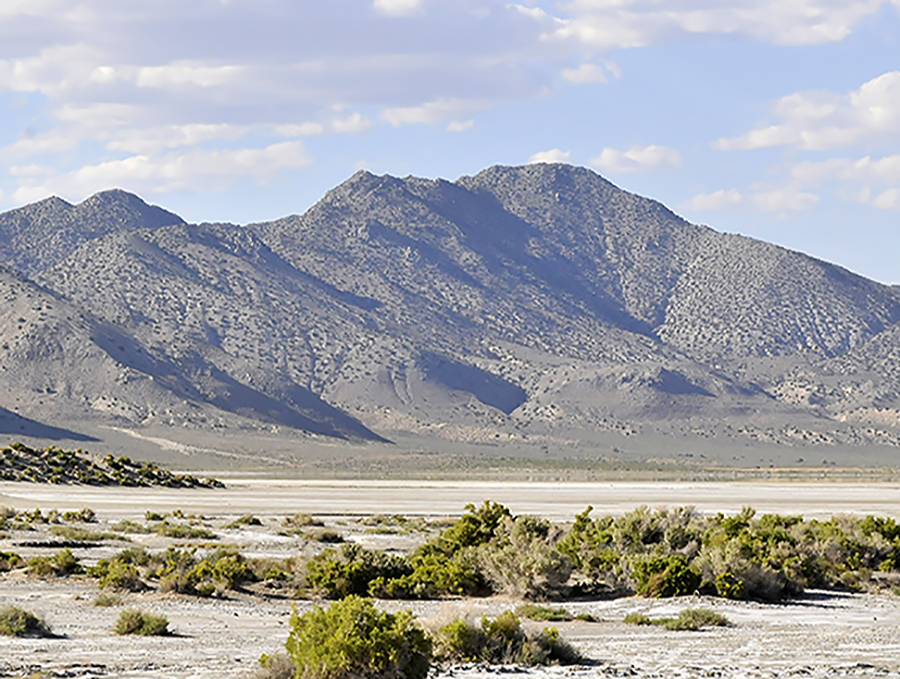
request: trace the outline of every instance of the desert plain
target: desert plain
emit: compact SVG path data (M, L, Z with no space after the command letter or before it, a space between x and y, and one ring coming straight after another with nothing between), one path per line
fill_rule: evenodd
M597 513L621 514L641 505L677 507L692 504L700 514L736 512L748 504L759 510L823 519L840 513L900 517L900 483L569 483L279 480L225 475L225 490L140 489L0 483L0 506L31 510L76 510L88 506L97 513L96 531L122 520L143 521L146 511L200 517L217 534L217 543L237 546L247 556L282 557L322 549L299 537L277 534L283 517L305 512L323 521L326 528L366 547L405 552L429 538L428 530L410 532L373 529L367 517L398 515L439 523L462 514L466 504L490 499L507 505L514 514L533 514L563 523L591 504ZM503 674L509 677L771 677L900 676L900 597L890 594L813 591L776 605L698 596L659 600L640 598L554 602L574 615L588 613L596 620L553 623L591 662L582 666L537 668L466 666L438 669L435 676L472 679ZM302 611L323 602L291 599L286 593L232 593L220 599L153 592L124 594L118 606L96 607L97 582L84 576L45 580L29 577L20 571L0 575L0 606L16 605L44 617L56 638L0 638L0 676L172 678L252 677L260 654L278 652L287 637L291 609ZM439 625L460 616L476 619L516 608L522 602L497 596L489 598L378 602L387 609L411 608L424 625ZM629 612L659 617L702 605L726 616L731 625L688 632L623 624ZM167 616L172 634L164 637L119 637L112 632L118 614L128 606ZM129 541L72 549L85 566L131 545L156 550L187 542L151 534L128 535ZM0 541L0 551L15 551L25 556L50 552L54 536L13 531ZM247 513L259 518L261 525L224 528Z

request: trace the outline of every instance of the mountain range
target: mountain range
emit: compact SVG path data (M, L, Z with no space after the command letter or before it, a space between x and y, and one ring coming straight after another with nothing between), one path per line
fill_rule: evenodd
M718 450L722 459L747 446L876 450L888 461L900 442L900 289L866 279L838 266L771 244L689 223L657 201L628 193L588 169L556 163L494 168L454 181L355 174L303 214L258 224L192 224L123 190L104 191L75 206L54 197L0 215L0 430L43 438L83 440L107 429L207 441L237 433L316 441L386 444L411 438L453 444L538 446L548 451L592 446L607 455L643 440L671 451Z

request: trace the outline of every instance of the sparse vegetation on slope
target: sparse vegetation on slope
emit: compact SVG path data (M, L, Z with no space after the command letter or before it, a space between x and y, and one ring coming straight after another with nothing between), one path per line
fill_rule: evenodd
M175 488L222 488L224 484L214 479L200 479L188 474L174 474L150 462L137 462L125 456L116 457L109 455L101 458L81 450L67 451L52 446L40 449L31 448L19 441L0 449L0 480L61 484L75 484L105 486L134 486L138 487L159 486Z

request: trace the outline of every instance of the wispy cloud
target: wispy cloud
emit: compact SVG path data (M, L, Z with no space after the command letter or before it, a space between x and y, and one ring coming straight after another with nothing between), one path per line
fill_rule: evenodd
M562 12L553 29L545 34L547 40L573 41L598 50L639 47L703 34L714 35L737 35L780 45L812 45L843 40L862 20L878 11L889 0L741 0L737 2L698 2L694 0L571 0L561 6Z
M529 160L529 164L544 163L569 163L571 159L571 152L567 151L563 151L557 148L556 148L545 151L538 152L530 156Z
M705 194L696 195L682 205L681 209L699 211L712 211L732 209L745 209L769 212L801 211L811 209L819 200L819 196L815 194L789 189L766 190L748 193L743 193L736 189L727 189Z
M591 165L603 171L614 174L650 171L663 168L678 168L682 166L682 159L677 149L654 145L643 146L637 145L625 151L609 148L604 148L599 155L589 160Z
M825 150L850 146L868 138L884 136L900 136L900 71L892 71L879 76L865 83L858 89L842 95L829 92L802 92L783 97L774 107L774 113L782 120L778 123L762 126L736 137L719 139L714 146L721 150L749 150L775 146L790 146L807 150Z

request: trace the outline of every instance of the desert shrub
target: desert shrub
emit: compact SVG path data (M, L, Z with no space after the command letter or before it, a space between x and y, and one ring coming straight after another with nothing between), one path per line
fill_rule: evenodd
M92 531L81 527L71 526L54 525L50 527L50 532L55 535L71 541L82 542L98 542L106 540L126 540L128 539L114 533L106 532Z
M683 609L676 618L670 617L650 618L644 614L632 613L625 616L624 620L625 624L641 625L653 625L660 626L670 631L695 631L705 627L726 626L730 624L727 618L709 609L701 608L697 609Z
M511 518L511 514L507 508L497 503L485 501L480 508L472 504L466 505L466 513L458 520L444 531L435 542L435 547L447 554L455 554L467 548L480 546L489 542L497 536L499 531L504 526L506 518Z
M106 572L99 580L98 586L102 589L110 589L134 592L140 591L147 588L140 576L140 573L135 565L131 563L116 561L112 561L109 565Z
M0 552L0 572L6 572L21 567L25 565L25 560L17 554L13 552Z
M428 673L431 656L431 642L416 624L410 612L389 613L378 611L370 601L357 596L350 596L333 604L327 609L317 607L302 615L293 614L290 621L291 629L286 648L295 668L295 676L307 679L356 679L360 678L425 679Z
M2 606L0 610L0 635L4 636L27 637L41 637L52 636L50 629L45 622L30 612L14 606Z
M217 535L213 532L205 528L192 526L185 524L172 524L164 521L156 528L156 532L159 536L180 539L216 539Z
M120 533L143 534L148 534L154 532L154 529L130 520L122 520L110 526L110 530Z
M339 550L327 549L309 561L306 566L306 583L312 589L331 599L337 599L352 595L368 595L372 581L377 581L376 589L386 582L412 573L406 559L381 552L366 549L356 544L345 544Z
M752 508L744 508L741 514L731 517L717 516L704 535L702 547L694 563L702 573L708 590L726 598L768 600L777 600L784 596L801 592L810 582L819 582L822 576L816 572L821 567L815 565L816 537L808 536L805 547L799 544L805 540L796 536L803 532L800 517L782 517L775 515L766 515L755 521Z
M70 549L66 548L53 555L47 556L36 556L29 559L27 563L27 572L38 577L66 577L70 575L79 574L85 571Z
M65 511L62 516L63 520L69 522L92 523L96 523L97 521L95 512L90 508L83 508L78 511Z
M635 589L638 594L649 597L671 597L691 594L697 590L701 583L701 574L696 568L688 565L685 557L679 554L670 554L662 556L638 557L632 561L632 576L635 581Z
M664 626L670 630L686 630L690 631L699 629L704 627L719 626L727 626L729 622L726 617L709 609L701 608L696 609L683 609L671 624L667 622Z
M314 526L321 526L325 525L321 521L314 519L311 515L303 513L299 513L293 516L284 518L279 533L283 535L300 535L305 534L307 528Z
M625 616L623 623L640 626L649 626L653 624L653 620L645 614L637 613L630 613Z
M93 605L97 607L110 607L122 605L123 600L121 595L115 594L101 593L94 599Z
M163 636L168 634L168 621L166 617L146 613L139 609L129 609L122 611L114 628L114 632L119 635Z
M240 553L227 550L219 550L202 559L196 558L195 553L169 548L153 574L160 580L160 590L166 592L171 591L200 596L209 596L229 590L236 590L244 583L257 581L257 577Z
M519 516L514 519L507 517L495 531L496 537L488 543L479 547L476 553L478 566L494 591L517 597L535 600L557 598L566 592L566 585L574 567L571 561L555 547L556 537L552 526L548 521L528 516Z
M303 534L304 539L315 541L327 544L340 544L344 542L344 538L339 532L323 528L311 530L304 532Z
M537 621L556 622L573 620L572 616L564 608L551 608L544 606L533 604L525 604L518 607L515 612L519 617Z
M145 511L145 521L163 521L165 517L160 513L149 510Z
M141 572L139 568L149 566L151 558L144 548L125 550L108 559L102 559L95 565L87 569L88 575L98 579L98 586L102 589L109 589L136 592L144 590L146 586L141 577Z
M224 526L225 529L234 529L246 526L258 526L262 525L262 521L253 515L251 514L246 514Z
M277 653L272 655L263 654L259 660L260 667L251 675L251 679L293 679L295 676L295 667L290 657L284 653Z
M429 530L428 523L423 519L409 519L402 515L397 514L393 515L382 515L380 514L364 518L359 522L363 525L368 527L365 532L370 533L390 534L407 533Z
M544 628L541 632L529 634L522 628L519 617L511 612L505 612L492 619L482 617L481 624L477 626L465 620L457 620L439 629L435 639L435 655L440 661L450 663L476 662L494 664L546 665L551 663L574 664L583 660L579 653L563 640L555 628Z
M389 598L432 598L447 595L483 596L492 592L483 572L477 549L498 538L505 529L505 523L511 516L507 507L486 500L480 507L470 504L466 506L466 513L450 525L438 536L415 550L407 558L408 572L392 578L386 577L376 579L369 590L373 595Z
M589 516L593 508L589 505L584 512L576 516L574 523L567 535L556 544L557 550L568 557L578 571L592 585L603 584L615 590L623 589L624 571L622 567L622 554L613 543L612 517L601 517L593 521Z

